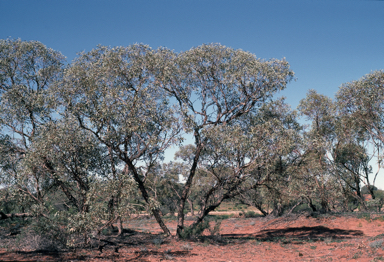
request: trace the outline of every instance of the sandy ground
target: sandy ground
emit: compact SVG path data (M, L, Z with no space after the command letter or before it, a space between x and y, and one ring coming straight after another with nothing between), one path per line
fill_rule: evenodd
M0 249L0 261L202 261L206 262L211 261L325 261L384 261L384 214L380 215L371 215L371 219L360 218L349 216L321 216L316 218L303 215L297 215L272 219L260 218L231 218L223 220L221 224L219 235L211 236L209 232L205 231L206 236L198 240L181 241L173 238L164 238L161 234L161 230L153 219L136 219L128 222L125 227L134 230L128 232L122 237L110 237L101 241L103 247L101 251L96 247L89 249L80 249L69 252L41 252L24 250L14 251ZM176 220L171 220L166 223L170 230L175 234L176 226Z

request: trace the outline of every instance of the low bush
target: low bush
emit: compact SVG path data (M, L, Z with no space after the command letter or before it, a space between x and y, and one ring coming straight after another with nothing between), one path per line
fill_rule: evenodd
M189 227L186 227L180 235L182 239L195 239L199 238L206 229L209 231L211 236L218 236L220 231L221 222L222 221L216 218L215 219L215 223L213 227L211 227L210 222L213 220L208 217L208 218L193 228Z
M248 211L244 213L244 217L249 218L261 217L262 215L255 213L257 212L252 211Z
M378 248L382 246L384 241L383 239L379 239L381 240L372 241L374 242L369 243L369 246L372 248Z

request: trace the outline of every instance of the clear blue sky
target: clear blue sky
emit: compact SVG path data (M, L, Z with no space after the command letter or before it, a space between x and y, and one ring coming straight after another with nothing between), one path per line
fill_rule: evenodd
M384 69L384 1L348 0L267 0L263 1L190 0L140 0L124 1L112 0L108 1L88 0L35 0L0 0L0 38L4 39L10 37L25 40L37 40L52 48L61 52L67 57L69 62L81 51L88 51L100 44L113 46L137 43L144 43L154 48L163 46L179 52L204 43L219 43L234 48L240 48L253 53L260 58L286 58L297 77L297 81L289 84L286 90L282 93L294 109L305 95L308 89L314 89L323 94L333 97L342 83L356 80L374 70ZM384 184L376 184L384 189Z
M143 43L155 48L162 46L178 51L186 50L203 43L217 42L233 48L240 48L253 53L260 58L286 58L297 77L297 81L290 84L284 94L294 108L309 89L315 89L319 92L332 97L342 83L357 79L373 70L384 69L384 1L342 0L325 1L321 0L228 1L220 0L175 0L127 1L70 0L62 1L0 0L0 38L4 39L10 37L25 40L37 40L52 48L61 52L71 61L79 51L88 51L100 44L113 46Z

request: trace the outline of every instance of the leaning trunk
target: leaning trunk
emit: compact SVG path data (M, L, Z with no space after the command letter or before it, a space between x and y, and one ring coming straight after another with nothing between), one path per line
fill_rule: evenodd
M143 197L147 204L150 204L150 201L149 196L143 182L140 178L138 173L135 167L131 161L127 158L126 157L125 161L132 173L134 178L138 185L140 191ZM151 209L151 210L157 222L165 234L169 236L171 233L163 221L158 208L155 207Z

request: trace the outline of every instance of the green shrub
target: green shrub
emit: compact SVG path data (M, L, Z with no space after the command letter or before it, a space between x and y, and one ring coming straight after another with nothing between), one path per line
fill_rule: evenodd
M376 236L372 238L371 239L371 240L384 239L384 234L380 234Z
M257 212L251 211L246 211L248 212L244 213L244 216L247 218L252 218L259 217L262 215L255 213Z
M220 228L221 224L221 222L219 219L215 218L215 224L212 229L209 223L210 223L211 219L207 218L208 219L205 219L199 224L195 227L194 228L188 227L185 228L179 236L183 239L191 239L200 237L206 228L209 231L211 236L215 236L219 235Z
M371 218L369 213L359 213L357 216L357 218L362 219L364 219L369 222L371 221Z
M381 222L384 222L384 216L380 216L375 218L372 220L377 220Z
M185 227L183 231L181 232L180 237L183 239L188 239L200 237L204 230L210 227L209 223L210 222L206 219L193 228L189 227Z
M211 220L211 219L216 220L214 221L228 219L234 216L233 214L222 214L220 215L208 215L207 218Z

